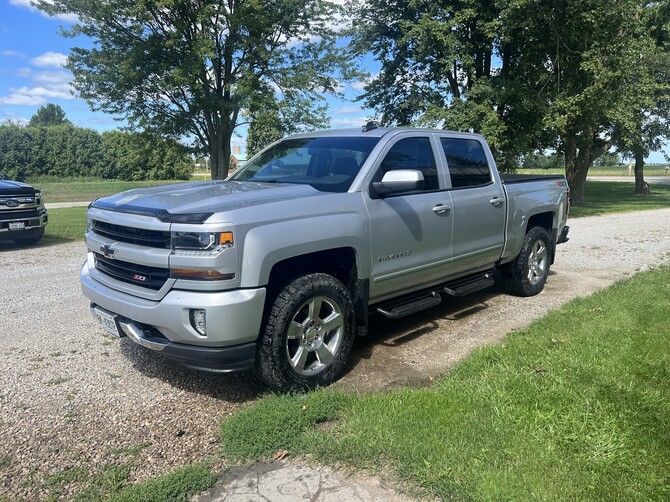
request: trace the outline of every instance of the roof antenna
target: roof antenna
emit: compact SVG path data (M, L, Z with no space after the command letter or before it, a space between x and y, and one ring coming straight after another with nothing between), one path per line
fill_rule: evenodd
M368 121L362 128L362 132L368 132L377 128L378 128L378 123L374 121Z

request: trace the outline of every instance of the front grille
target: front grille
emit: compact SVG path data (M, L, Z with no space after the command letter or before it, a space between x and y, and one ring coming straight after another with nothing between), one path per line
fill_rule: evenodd
M0 211L0 222L5 221L12 221L33 218L37 218L39 221L39 214L36 209L26 210L21 209L19 210L8 210L3 207Z
M141 265L114 259L107 258L99 254L95 253L95 268L102 273L121 281L155 290L159 290L169 278L169 269Z
M169 249L170 247L170 232L166 231L160 231L124 226L96 220L93 220L92 227L92 231L98 235L120 242L123 242L147 247Z

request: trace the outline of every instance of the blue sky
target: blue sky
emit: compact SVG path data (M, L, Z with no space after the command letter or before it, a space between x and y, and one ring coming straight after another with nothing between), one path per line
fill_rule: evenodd
M29 0L0 0L0 122L8 119L25 123L39 107L49 102L57 104L65 111L68 119L79 126L103 131L117 128L123 124L106 114L91 111L86 103L72 95L70 85L72 74L62 66L71 48L77 46L86 46L91 43L85 38L70 39L60 36L59 31L61 26L69 26L68 20L49 18L31 6ZM345 101L327 98L330 109L331 127L361 127L373 113L369 110L362 109L361 102L353 102L362 92L362 84L344 87ZM370 73L374 74L380 66L368 57L364 63ZM233 138L233 144L245 146L245 130L241 129L238 136ZM654 152L646 161L651 162L664 162L663 154Z
M71 48L77 46L89 46L90 42L83 37L72 39L61 36L59 32L61 26L70 27L68 20L51 18L32 7L29 0L0 0L0 122L8 119L26 123L39 107L49 102L57 104L65 111L67 118L78 126L91 128L101 132L119 127L124 124L110 115L91 111L85 101L72 95L70 85L72 74L62 66ZM352 101L362 93L362 84L344 87L343 92L348 101L328 98L331 127L361 127L372 112L361 109L361 104ZM245 137L233 137L233 144L245 145ZM241 135L246 134L242 128Z

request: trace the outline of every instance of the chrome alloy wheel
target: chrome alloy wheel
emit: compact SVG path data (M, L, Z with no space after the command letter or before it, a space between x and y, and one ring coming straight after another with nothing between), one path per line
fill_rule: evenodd
M301 375L310 376L320 373L330 366L339 353L344 331L344 317L341 309L337 302L327 296L316 296L306 301L295 313L289 326L286 338L286 353L290 364L294 371Z
M547 274L549 261L548 254L548 249L543 240L539 239L533 243L528 262L528 279L531 284L535 285L541 282Z

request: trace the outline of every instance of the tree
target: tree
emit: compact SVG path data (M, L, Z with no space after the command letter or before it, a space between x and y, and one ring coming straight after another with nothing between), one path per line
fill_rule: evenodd
M259 86L250 101L250 106L246 113L250 120L250 124L247 136L246 149L248 157L253 155L269 144L291 134L327 127L328 123L325 106L312 106L299 95L292 93L286 93L283 99L278 99L270 87Z
M635 166L635 184L634 193L638 195L648 195L652 192L644 179L644 159L650 152L662 150L665 138L670 137L670 1L643 4L638 19L640 26L640 38L636 42L638 57L635 62L638 69L635 79L635 85L630 86L625 104L630 113L619 121L616 139L617 148L626 156L634 160Z
M230 154L230 139L255 89L260 85L271 86L279 93L297 95L305 102L315 104L322 98L321 92L336 93L340 81L358 78L346 49L336 47L337 32L330 26L340 8L328 0L278 0L274 1L214 0L140 0L136 2L121 0L40 0L35 4L50 15L75 14L80 21L65 33L70 36L85 35L93 40L93 48L76 47L70 53L67 66L74 74L74 87L93 108L126 117L131 125L174 137L190 135L209 153L213 178L224 178L228 173Z
M668 9L668 1L648 3L635 0L583 0L577 3L558 0L504 0L496 3L483 0L371 0L357 4L354 25L354 48L373 52L383 65L379 74L366 88L364 100L382 114L382 122L404 124L415 123L436 125L459 130L471 129L486 135L502 167L513 167L519 155L550 148L563 156L573 204L584 203L584 185L590 165L613 146L622 146L621 138L642 136L651 115L658 115L659 99L652 106L648 96L668 94L657 86L668 81L665 70L669 66L654 48L653 32L670 25L665 19L647 22L647 11ZM664 135L656 128L652 134L656 139Z
M50 126L67 124L71 123L66 118L66 114L59 105L48 103L47 105L41 106L31 118L28 124L29 127L46 126Z

